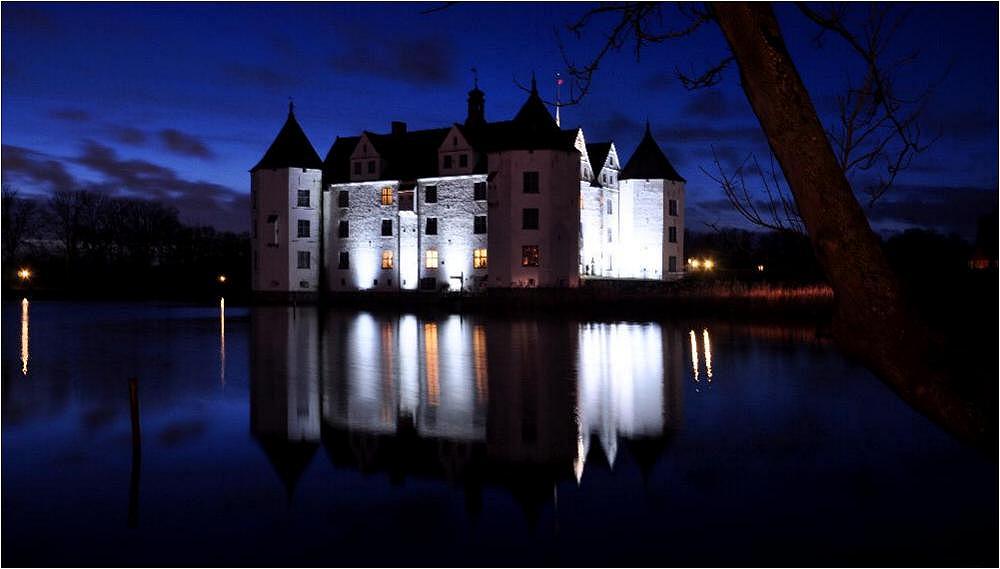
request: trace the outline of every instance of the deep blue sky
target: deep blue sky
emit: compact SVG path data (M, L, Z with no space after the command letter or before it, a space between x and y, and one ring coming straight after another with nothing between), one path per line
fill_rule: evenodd
M248 169L259 159L284 121L289 96L295 97L297 117L322 156L336 136L388 130L390 120L405 120L411 129L442 126L463 120L472 67L478 67L489 119L510 119L526 95L514 84L537 72L542 90L554 91L553 74L565 68L554 33L588 9L580 4L464 4L430 14L419 13L433 4L2 4L2 106L3 180L27 194L43 194L57 187L87 187L115 193L165 199L179 208L185 220L238 230L247 228ZM879 230L890 231L913 225L972 235L976 215L996 207L998 180L998 4L925 4L909 6L913 11L891 45L898 56L919 49L919 58L900 79L904 92L915 92L943 77L924 116L925 130L942 136L898 181L897 188L869 213ZM629 50L613 54L601 65L594 88L581 105L563 109L563 126L582 125L589 141L613 139L623 160L632 153L648 117L660 144L689 184L689 229L704 229L704 223L739 224L719 189L699 168L711 168L712 148L727 163L766 148L733 69L716 88L688 93L674 77L675 69L696 70L717 62L726 50L720 31L710 24L691 37L647 49L638 63ZM833 36L815 45L816 28L791 5L777 7L789 48L818 108L826 114L849 76L858 72L857 59ZM592 32L580 40L563 33L568 50L581 62L598 47L598 31L608 23L598 19Z

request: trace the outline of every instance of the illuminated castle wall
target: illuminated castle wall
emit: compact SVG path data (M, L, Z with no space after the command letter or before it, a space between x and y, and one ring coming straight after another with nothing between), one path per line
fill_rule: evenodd
M291 107L284 127L259 163L251 170L253 266L254 292L305 293L369 290L481 290L487 287L573 287L589 277L661 279L683 274L684 182L653 139L648 124L641 142L624 167L613 142L588 143L582 128L562 129L553 119L533 84L531 93L513 120L486 121L484 92L476 88L469 92L466 121L443 128L409 131L404 123L393 122L389 133L337 138L322 161L296 120Z

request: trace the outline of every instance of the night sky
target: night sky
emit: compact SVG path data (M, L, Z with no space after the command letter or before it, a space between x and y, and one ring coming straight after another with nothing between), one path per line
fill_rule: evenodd
M289 96L294 97L297 117L319 153L324 156L335 137L355 135L364 130L388 132L390 120L406 121L411 129L445 126L463 120L474 66L487 97L487 120L511 119L526 95L514 82L527 83L536 71L543 97L554 98L554 72L566 70L554 33L583 14L586 4L462 4L430 14L419 13L434 4L2 4L2 180L26 195L43 195L55 188L84 188L167 201L178 208L184 221L240 230L248 229L248 169L261 157L285 119ZM977 215L996 209L998 181L998 4L917 4L893 43L894 55L920 50L917 62L902 73L899 89L915 93L932 83L938 84L924 115L925 132L941 135L932 148L917 158L889 195L869 213L882 233L916 225L973 237ZM716 63L727 51L719 29L710 24L691 37L648 48L638 61L629 49L610 55L600 68L593 90L580 105L563 108L563 127L582 125L589 142L613 139L623 161L633 152L648 117L658 141L688 183L688 229L705 230L705 224L739 225L720 189L699 168L712 168L712 149L728 166L754 151L766 158L766 145L732 68L715 88L689 93L675 78L675 69L696 71ZM790 4L776 7L793 57L826 122L848 75L858 76L858 62L842 41L831 36L815 43L816 28ZM610 22L597 20L591 33L580 39L562 33L569 53L581 63L599 47L599 30Z

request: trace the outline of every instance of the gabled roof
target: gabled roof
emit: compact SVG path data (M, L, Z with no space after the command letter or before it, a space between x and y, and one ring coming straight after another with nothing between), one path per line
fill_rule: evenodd
M611 149L612 143L610 142L601 142L599 143L590 143L586 144L587 151L590 161L591 167L598 171L604 166Z
M350 181L350 157L360 140L359 136L353 137L337 137L328 152L323 162L323 175L325 183L345 181Z
M533 150L550 149L570 151L575 149L577 129L561 131L539 95L533 80L531 93L513 120L473 124L454 124L477 153L473 172L486 173L482 153L510 150ZM386 165L379 178L386 179L411 180L438 175L438 150L452 127L386 134L364 133ZM324 159L324 175L327 183L349 182L351 177L350 156L361 137L337 138Z
M292 105L290 103L288 116L284 125L262 158L250 171L253 172L260 169L301 168L318 169L322 167L322 161L295 118Z
M679 175L652 137L648 121L644 135L638 146L621 172L619 179L661 179L682 182L687 181Z

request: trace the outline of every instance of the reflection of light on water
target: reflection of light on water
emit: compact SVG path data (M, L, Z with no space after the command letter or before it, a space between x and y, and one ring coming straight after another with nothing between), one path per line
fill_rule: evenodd
M27 298L23 298L21 305L21 348L22 374L26 376L28 371L29 347L29 302Z
M427 374L428 403L433 406L438 406L440 399L440 382L438 362L438 332L436 323L424 323L424 334L425 358Z
M223 386L225 385L225 361L226 357L225 336L225 302L224 297L220 297L220 305L219 303L220 311L220 381Z
M473 328L473 353L475 377L477 400L481 402L487 400L487 367L486 336L485 327L481 325L475 325Z
M694 382L699 382L699 361L698 354L697 337L693 329L689 332L691 347L691 354Z
M713 375L712 366L712 355L710 339L708 330L705 328L702 335L703 339L707 381L711 383Z
M383 422L389 423L393 418L393 413L395 405L395 388L393 374L393 368L395 356L394 352L393 331L393 324L389 321L383 321L381 324L381 344L383 359L382 365L383 375L383 393L381 399L382 406L381 411L381 415Z

